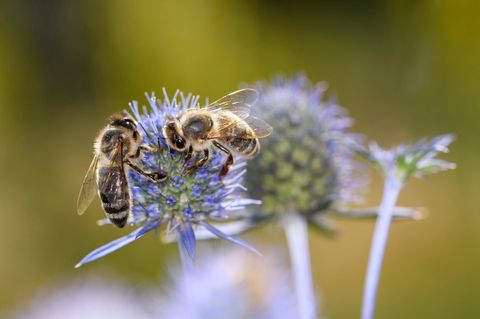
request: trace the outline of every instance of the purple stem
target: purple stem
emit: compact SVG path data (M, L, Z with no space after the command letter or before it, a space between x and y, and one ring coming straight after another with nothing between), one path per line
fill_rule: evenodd
M378 217L376 222L370 253L366 277L364 291L361 319L373 319L374 317L376 300L379 282L384 256L387 241L391 222L396 202L403 185L401 181L397 179L386 177L384 185L384 191Z
M316 311L316 307L314 290L311 273L307 222L305 218L298 213L288 212L283 219L283 225L285 232L292 266L297 302L299 309L299 319L313 319L317 318Z

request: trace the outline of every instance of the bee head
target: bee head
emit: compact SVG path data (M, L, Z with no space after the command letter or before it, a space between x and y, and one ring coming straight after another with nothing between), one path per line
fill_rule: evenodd
M181 152L185 150L187 147L187 143L185 139L183 138L178 129L178 125L176 120L171 117L168 117L163 128L163 134L169 146L176 150Z
M129 129L127 130L136 131L137 129L137 125L135 121L126 111L117 114L114 114L110 119L110 125L115 127Z

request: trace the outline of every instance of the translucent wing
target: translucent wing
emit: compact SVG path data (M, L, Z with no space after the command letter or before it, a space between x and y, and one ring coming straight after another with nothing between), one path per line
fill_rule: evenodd
M204 108L212 112L221 111L229 111L233 113L243 119L249 116L251 107L254 105L258 97L258 94L256 90L250 88L246 88L231 93L208 105Z
M245 121L244 120L238 117L237 118L230 116L226 117L224 116L218 118L218 127L210 131L207 136L207 139L213 139L225 137L225 138L235 136L235 128L239 123L243 123Z
M224 121L219 128L207 135L207 139L228 138L235 138L248 139L263 138L268 136L272 133L273 129L269 124L262 120L252 116L250 116L244 119L233 119L230 121ZM239 131L238 127L244 127L245 123L249 126L251 130L246 131L241 129Z
M123 184L126 180L123 162L123 142L118 142L115 146L113 150L113 156L111 156L108 172L105 178L105 180L101 183L103 187L99 190L104 193L114 193L119 192L118 196L121 196L121 192ZM119 167L119 171L113 168L115 167Z
M255 135L256 138L263 138L269 136L273 131L273 127L266 122L261 119L256 117L251 116L247 118L246 117L245 121L250 127L253 131Z
M96 169L98 161L98 155L95 155L89 167L85 177L83 181L77 201L77 211L79 215L83 214L91 203L96 194L97 190L97 185L95 177L96 175Z

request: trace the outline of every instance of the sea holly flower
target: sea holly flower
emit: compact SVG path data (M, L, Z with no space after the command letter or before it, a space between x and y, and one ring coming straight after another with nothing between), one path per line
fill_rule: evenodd
M270 137L262 141L262 149L258 157L248 163L249 172L246 178L246 184L249 194L255 194L263 203L252 217L257 220L276 218L280 220L284 228L289 246L300 309L299 318L315 318L315 298L311 281L307 229L307 224L327 235L335 235L335 229L328 215L334 215L350 218L377 218L378 208L363 209L353 211L348 208L348 204L360 202L367 183L364 165L357 160L356 150L362 142L362 137L350 131L353 123L346 110L333 98L326 97L327 84L323 83L313 84L303 75L298 75L291 78L277 77L270 82L260 82L252 86L259 91L260 97L253 109L253 114L271 124L274 130ZM419 217L415 209L395 209L395 216L402 219L410 219Z
M368 150L361 149L357 149L359 154L378 167L385 178L398 180L403 183L411 176L420 177L445 170L454 169L456 165L450 162L435 158L440 153L444 153L448 152L448 145L453 142L454 136L450 134L444 134L431 139L420 139L417 143L409 145L402 145L389 149L384 149L375 142L370 142Z
M214 152L205 165L193 172L184 175L185 164L185 154L169 149L161 131L167 117L175 116L188 109L200 107L198 96L177 91L171 100L164 89L164 99L158 99L153 93L146 96L150 106L150 111L145 105L140 109L136 101L130 102L130 108L144 135L144 143L159 150L151 153L145 153L141 160L141 165L147 170L153 171L164 170L170 178L165 182L155 183L131 170L128 177L132 198L132 208L128 224L138 228L131 233L107 244L91 252L78 263L77 267L102 257L132 242L150 232L164 226L167 233L173 233L178 240L181 255L193 260L195 256L195 229L204 229L216 236L233 242L258 253L254 248L245 242L224 232L217 226L229 221L236 221L242 217L247 206L261 204L261 201L246 197L242 179L246 172L245 161L238 159L227 175L221 178L219 173L225 159L221 154ZM108 220L103 220L99 224L109 224Z
M240 249L227 249L223 248L214 253L203 254L198 258L196 267L186 277L179 273L178 266L172 269L170 286L163 290L166 292L161 301L155 300L153 307L156 311L154 318L222 319L226 318L233 319L286 319L297 318L296 303L290 281L289 274L280 257L267 251L264 258L259 258Z
M84 278L79 278L64 283L52 285L42 289L34 298L21 308L8 314L3 312L2 318L19 319L83 319L87 318L96 319L104 318L127 319L149 319L154 318L152 312L149 308L149 300L144 297L144 291L138 290L134 290L125 283L121 282L117 279L106 280L104 276L96 276Z
M253 86L260 92L260 97L253 111L254 115L272 124L274 130L270 137L262 141L262 150L257 159L249 163L251 174L247 174L246 183L249 193L258 196L263 202L261 213L280 216L291 213L298 213L310 223L322 227L323 221L318 215L333 209L339 209L344 203L357 203L361 201L362 193L367 181L363 169L363 165L355 160L355 151L349 146L358 144L362 137L349 131L353 121L344 109L333 98L325 99L326 83L312 85L305 76L300 75L290 78L277 77L270 83L260 82Z
M316 318L316 302L312 283L307 231L307 223L330 235L334 231L325 213L331 211L341 211L344 204L359 202L361 198L361 191L367 183L362 165L355 160L355 152L351 145L359 144L360 136L349 131L353 122L345 110L333 99L326 99L324 95L327 86L323 83L312 85L305 76L300 75L290 79L278 77L269 83L260 82L252 86L260 92L260 97L253 111L254 115L270 123L275 128L270 137L262 142L262 149L257 159L249 163L249 173L246 178L246 184L249 193L259 197L264 202L257 215L275 217L281 221L285 231L292 263L299 312L296 317L304 319Z
M402 145L389 149L384 149L374 142L370 143L368 149L358 149L358 153L378 167L384 178L384 191L379 213L374 232L368 265L364 290L364 296L362 310L362 319L373 319L374 315L376 298L385 249L393 213L398 196L410 176L421 177L444 170L454 169L456 164L436 158L440 152L448 152L448 146L454 139L453 135L447 134L430 139L423 139L412 145Z

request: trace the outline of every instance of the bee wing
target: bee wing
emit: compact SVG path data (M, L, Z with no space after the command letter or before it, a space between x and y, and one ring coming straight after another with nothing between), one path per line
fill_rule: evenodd
M77 201L77 211L79 215L83 214L91 203L96 193L97 189L97 184L95 178L95 174L98 161L98 155L95 155L90 165L83 181Z
M249 116L251 108L255 103L258 97L258 94L256 90L250 88L246 88L230 93L216 101L206 106L205 109L213 112L220 111L229 111L233 113L243 119L247 118Z
M114 174L115 170L112 168L117 166L120 168L121 174L125 175L125 172L123 162L123 142L118 142L115 146L113 155L110 161L110 163L107 176L102 184L103 186L101 189L102 193L108 190L108 188L116 187L116 183L119 182L121 188L123 180Z
M227 118L223 117L221 121L219 121L218 126L217 128L213 129L208 133L207 138L208 139L213 139L232 136L231 130L234 127L241 121L243 122L243 120L239 118L235 119L234 117L230 118L229 117L227 121Z
M219 128L213 131L208 134L207 139L225 138L237 138L248 139L263 138L268 136L272 133L273 129L269 124L262 120L252 116L246 117L248 118L228 121L223 122ZM251 128L252 132L245 132L240 136L235 134L235 131L231 129L239 124L240 125L244 125L245 123Z
M253 131L255 136L255 138L263 138L269 136L273 131L273 127L263 120L259 118L251 116L247 118L246 117L245 121L250 127Z

